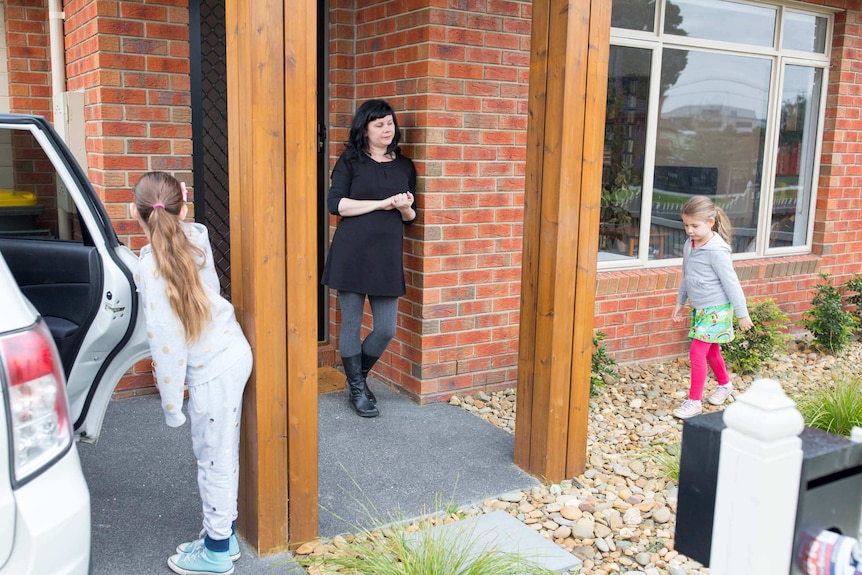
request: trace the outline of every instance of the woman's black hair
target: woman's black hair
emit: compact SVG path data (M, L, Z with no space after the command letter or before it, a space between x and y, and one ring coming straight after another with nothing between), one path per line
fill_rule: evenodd
M373 121L391 115L394 123L394 138L387 148L387 154L399 151L400 131L395 113L391 106L385 100L373 99L363 103L356 112L350 128L346 154L355 158L362 158L368 154L367 125Z

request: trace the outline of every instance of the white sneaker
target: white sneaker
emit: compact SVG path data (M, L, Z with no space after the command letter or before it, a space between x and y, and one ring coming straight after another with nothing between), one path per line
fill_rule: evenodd
M722 405L726 400L729 396L733 389L733 385L730 383L723 385L719 385L715 391L708 397L708 402L713 405Z
M701 401L688 399L681 406L673 411L674 416L681 419L686 419L702 413L702 406Z

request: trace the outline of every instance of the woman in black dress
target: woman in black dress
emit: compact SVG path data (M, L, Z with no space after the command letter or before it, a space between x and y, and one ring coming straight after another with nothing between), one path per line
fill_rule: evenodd
M366 376L395 334L398 298L406 293L403 266L403 227L416 219L415 190L416 172L412 161L399 153L400 132L394 111L386 101L370 99L359 107L351 124L347 146L333 169L327 207L331 214L341 216L324 267L322 283L337 291L342 314L339 347L345 372L351 408L362 417L379 416L375 398L366 384ZM362 342L360 334L366 295L372 308L373 330Z

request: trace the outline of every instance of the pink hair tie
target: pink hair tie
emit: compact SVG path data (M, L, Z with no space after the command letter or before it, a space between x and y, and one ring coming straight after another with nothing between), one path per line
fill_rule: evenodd
M165 209L165 205L161 202L156 202L158 203L153 204L152 209L160 208Z

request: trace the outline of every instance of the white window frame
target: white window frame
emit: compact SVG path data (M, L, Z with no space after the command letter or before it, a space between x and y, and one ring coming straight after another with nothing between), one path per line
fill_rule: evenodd
M658 92L660 88L661 58L665 48L702 51L765 58L772 61L768 103L760 199L756 237L756 251L735 253L732 258L740 260L811 253L823 135L835 13L840 10L793 1L781 2L755 2L728 0L741 4L775 7L777 12L773 47L768 47L671 35L663 32L665 0L656 0L654 31L648 32L618 28L611 28L610 42L611 46L651 49L650 89L646 125L644 171L641 189L643 206L639 232L638 250L635 256L598 262L598 271L636 269L679 265L682 258L649 259L648 250L658 122ZM820 104L818 110L811 192L805 244L796 246L769 247L769 242L776 163L778 150L777 145L784 74L787 64L822 69ZM825 50L822 54L805 52L780 48L784 29L785 14L787 10L827 19Z

